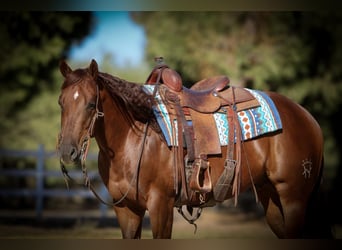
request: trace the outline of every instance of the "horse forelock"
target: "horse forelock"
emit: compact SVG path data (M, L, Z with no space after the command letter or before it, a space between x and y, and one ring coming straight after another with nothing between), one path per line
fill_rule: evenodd
M79 83L87 77L89 77L90 76L88 71L85 69L78 69L69 74L68 75L65 79L65 80L62 86L62 90L72 85Z

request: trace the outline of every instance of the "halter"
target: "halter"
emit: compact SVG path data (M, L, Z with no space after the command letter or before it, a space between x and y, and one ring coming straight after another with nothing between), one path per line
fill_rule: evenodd
M95 113L92 119L88 130L88 134L89 136L93 136L93 132L95 123L97 119L97 118L102 117L104 117L104 113L99 111L98 107L99 99L99 88L97 84L96 87L96 98L95 109Z
M147 136L147 131L149 123L148 121L144 127L144 134L142 142L140 149L140 153L135 173L132 178L129 187L125 193L118 201L114 202L107 202L102 199L98 194L92 184L87 172L87 169L85 164L90 144L90 140L93 136L95 123L99 117L104 117L104 112L99 111L98 107L99 99L99 88L96 84L96 96L95 113L92 118L88 129L86 134L83 138L83 140L80 152L80 159L77 163L77 167L81 166L84 181L83 185L74 180L69 174L67 170L60 159L60 165L67 188L69 189L69 181L73 182L73 183L87 187L95 196L99 201L108 206L113 206L117 205L123 201L127 196L133 185L133 183L137 178L144 148L145 141ZM60 143L61 137L59 134L58 143Z

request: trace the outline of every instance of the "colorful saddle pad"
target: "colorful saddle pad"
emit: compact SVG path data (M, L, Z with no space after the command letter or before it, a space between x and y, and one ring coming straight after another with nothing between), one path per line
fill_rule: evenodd
M246 88L260 103L259 107L249 109L238 112L238 116L241 127L242 135L243 140L249 140L264 134L276 131L282 129L282 123L278 112L271 98L261 91L248 89ZM177 146L178 144L174 138L178 138L177 135L172 137L172 130L171 121L167 109L158 92L157 92L155 97L157 105L153 107L154 114L167 142L168 146ZM221 146L226 146L228 143L229 126L228 125L227 114L222 112L217 112L213 114L216 123L217 131L219 135ZM152 94L155 86L153 85L143 85L147 93ZM175 123L178 121L172 121Z

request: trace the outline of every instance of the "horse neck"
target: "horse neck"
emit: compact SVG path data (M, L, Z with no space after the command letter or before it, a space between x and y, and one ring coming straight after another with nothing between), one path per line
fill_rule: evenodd
M119 104L111 99L113 98L108 94L106 90L102 90L100 93L100 102L99 104L104 114L103 118L98 120L96 123L94 136L100 149L105 150L109 149L116 151L120 151L120 148L124 147L126 143L125 142L135 134L133 126L130 121L127 120L118 106Z

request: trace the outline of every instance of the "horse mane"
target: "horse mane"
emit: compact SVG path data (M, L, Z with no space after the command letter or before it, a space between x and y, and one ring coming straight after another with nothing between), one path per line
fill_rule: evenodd
M156 103L153 97L145 92L142 85L140 84L129 82L109 74L108 73L98 72L97 79L96 78L97 84L104 87L117 105L124 118L127 119L132 126L136 128L135 121L145 123L149 122L149 126L155 131L163 137L161 130L159 126L153 113L152 106ZM91 75L88 69L76 69L70 75L69 73L67 80L63 84L61 88L64 89L74 84L78 84L84 79L88 77L91 79Z
M154 97L145 92L142 85L124 80L114 76L107 73L99 72L98 75L98 79L97 79L100 83L107 91L119 108L122 114L133 126L135 125L134 121L136 120L143 123L149 122L152 129L161 134L160 128L153 113L152 107L155 103Z

